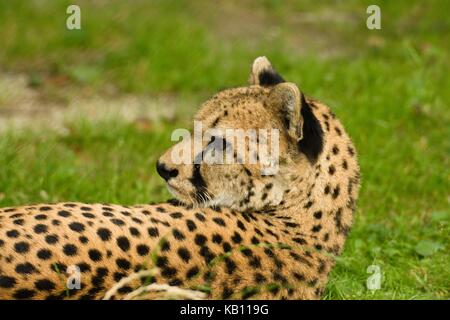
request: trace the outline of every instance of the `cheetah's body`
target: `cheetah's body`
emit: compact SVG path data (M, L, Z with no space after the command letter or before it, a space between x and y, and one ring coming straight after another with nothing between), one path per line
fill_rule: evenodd
M260 58L254 62L251 87L228 90L219 94L204 105L196 117L213 127L221 124L226 127L252 126L282 126L283 120L268 119L265 109L272 105L297 103L296 108L302 108L301 119L296 122L289 116L285 135L281 137L280 147L283 159L279 174L273 177L261 177L254 166L237 165L222 170L217 167L195 166L174 166L165 154L161 159L172 174L170 177L158 170L167 180L172 192L184 203L167 203L126 207L117 205L70 203L48 204L0 209L0 299L21 299L79 298L97 299L122 278L135 271L157 267L160 273L147 281L188 288L209 288L209 298L269 298L310 299L319 298L326 284L328 273L333 266L334 256L340 254L351 224L359 187L359 170L354 148L342 126L327 106L306 98L278 76L267 61ZM81 290L67 290L66 281L70 266L78 266L81 272ZM134 281L120 290L116 297L120 297L142 285L140 281ZM298 129L291 131L292 122L302 130L293 147L289 135L298 134ZM210 202L221 207L206 207L199 202L203 197L216 200ZM220 190L228 190L229 197L225 200ZM249 107L260 103L251 113ZM193 198L194 205L188 201Z

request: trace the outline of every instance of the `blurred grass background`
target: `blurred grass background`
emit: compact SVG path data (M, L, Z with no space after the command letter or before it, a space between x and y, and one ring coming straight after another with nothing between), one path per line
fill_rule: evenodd
M4 129L0 136L0 206L49 201L110 202L128 204L166 200L169 196L154 169L156 159L171 143L170 134L176 127L190 127L192 114L203 100L223 88L246 85L251 62L256 56L266 55L285 78L298 84L303 91L331 106L353 138L359 152L362 172L362 186L356 220L344 253L331 275L325 299L450 299L450 230L449 157L450 151L449 70L450 22L448 1L279 1L275 0L253 1L142 1L94 0L75 1L81 8L81 30L68 31L65 27L67 6L74 1L0 0L0 82L7 83L18 75L25 79L25 87L13 86L14 94L0 89L0 125L6 126L18 113L23 118L29 103L44 112L26 114L28 121L20 130ZM174 108L174 117L125 121L121 118L93 121L88 111L82 119L64 121L65 132L39 125L38 117L48 117L53 110L46 107L52 103L64 110L74 95L89 101L94 94L113 100L125 95L153 101L161 97L170 97L171 104L160 103L156 109ZM366 289L367 267L372 264L379 265L383 273L382 289L372 293ZM381 8L382 30L366 29L366 7L377 3ZM19 110L11 97L19 90L31 90L33 101L22 102L24 109Z

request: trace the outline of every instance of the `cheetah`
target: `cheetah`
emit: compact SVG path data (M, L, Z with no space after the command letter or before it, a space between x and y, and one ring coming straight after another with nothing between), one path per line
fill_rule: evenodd
M359 189L359 168L355 148L341 123L327 106L304 95L294 83L286 82L265 57L259 57L252 63L249 86L223 90L204 103L194 118L205 126L202 130L214 128L278 128L279 156L278 171L274 174L262 175L262 163L249 164L245 161L230 164L200 163L175 163L172 152L187 142L183 140L174 145L159 158L156 169L175 199L166 203L125 206L110 204L88 204L72 202L23 206L0 209L0 299L101 299L114 284L135 272L155 268L159 271L151 276L134 280L123 286L114 294L113 299L120 299L145 284L160 284L204 291L208 299L319 299L323 294L328 275L343 247L351 226ZM80 272L80 289L68 289L66 282L74 265ZM201 147L200 153L205 153L210 142L206 141Z

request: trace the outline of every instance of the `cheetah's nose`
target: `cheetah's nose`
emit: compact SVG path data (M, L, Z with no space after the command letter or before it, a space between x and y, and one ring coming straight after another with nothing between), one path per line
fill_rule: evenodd
M176 177L178 174L178 170L176 169L169 169L163 164L158 161L157 164L157 168L156 168L159 175L167 181L168 180L171 178Z

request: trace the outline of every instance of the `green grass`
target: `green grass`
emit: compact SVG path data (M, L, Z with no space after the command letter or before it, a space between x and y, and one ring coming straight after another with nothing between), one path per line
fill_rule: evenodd
M27 1L0 2L0 37L2 41L0 64L5 72L26 73L39 90L62 85L51 80L64 77L63 87L90 88L99 92L112 85L118 92L168 94L181 98L186 94L200 101L221 88L245 84L252 59L263 54L269 57L286 79L297 82L304 91L330 105L355 141L360 157L362 185L356 220L343 254L331 275L325 299L450 299L450 224L449 195L450 113L447 103L450 99L448 2L444 1L377 1L382 10L382 31L369 31L365 27L367 1L307 2L265 0L258 5L245 1L239 6L222 1L215 8L204 1L137 1L133 6L121 1L79 1L82 9L82 31L68 31L64 28L66 1L53 1L40 5ZM154 123L148 131L122 121L94 123L88 121L71 123L65 135L47 130L8 132L0 137L0 206L49 201L113 202L127 204L164 200L169 196L154 169L156 159L170 144L170 132L177 127L191 125L188 118L172 122ZM367 269L371 265L379 265L383 274L382 289L372 293L366 289ZM306 14L314 18L310 23L300 18Z

